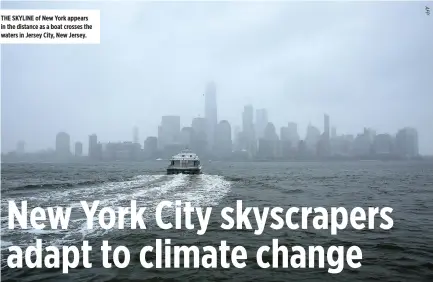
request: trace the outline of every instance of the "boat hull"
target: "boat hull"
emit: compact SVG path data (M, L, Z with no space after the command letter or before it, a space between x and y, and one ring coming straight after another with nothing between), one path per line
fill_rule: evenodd
M167 175L180 174L200 174L202 173L200 168L168 168L167 171Z

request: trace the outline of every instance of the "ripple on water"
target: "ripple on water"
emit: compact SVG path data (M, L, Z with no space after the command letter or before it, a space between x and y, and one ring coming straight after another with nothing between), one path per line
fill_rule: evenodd
M433 209L433 163L362 163L356 162L334 163L233 163L214 162L206 165L206 173L198 176L169 176L158 173L162 169L160 164L150 163L85 165L12 165L2 164L2 193L1 206L3 214L1 219L2 235L2 267L4 267L5 249L11 245L27 246L34 243L35 238L42 238L45 244L63 245L77 243L86 238L97 250L103 238L115 245L126 245L131 249L131 265L125 269L108 270L95 263L93 269L80 269L72 271L68 277L71 281L124 281L157 279L198 280L202 281L225 280L301 281L329 280L344 281L426 281L433 276L433 247L430 241L433 236L433 223L430 216ZM359 231L346 229L335 236L313 230L283 230L275 231L267 228L261 236L255 236L251 230L221 231L219 212L225 206L235 207L238 199L244 200L244 206L279 206L285 208L292 206L332 207L342 205L349 209L358 206L366 208L389 206L393 208L394 228L388 231L374 230ZM80 211L80 200L89 201L100 200L100 209L105 206L128 206L131 200L136 200L139 205L148 207L151 215L159 201L189 201L196 206L213 206L208 232L200 237L194 232L172 230L162 231L152 225L153 219L148 213L145 219L149 226L147 230L114 230L108 231L98 228L87 230L84 214ZM228 244L246 246L249 256L246 269L190 270L180 269L144 270L139 263L139 251L141 247L152 243L157 238L172 238L173 244L219 245L221 240L227 240ZM340 274L332 276L322 269L259 269L255 263L254 254L258 246L271 244L273 238L278 238L287 246L300 245L306 247L310 245L359 245L363 252L362 268L355 270L346 269ZM67 232L60 230L7 230L7 200L19 201L28 199L30 207L72 206L71 227ZM29 280L66 279L59 271L32 269L15 270L2 268L2 280L25 278ZM169 208L164 216L173 219L174 210ZM96 262L100 260L100 255L97 251L93 257Z

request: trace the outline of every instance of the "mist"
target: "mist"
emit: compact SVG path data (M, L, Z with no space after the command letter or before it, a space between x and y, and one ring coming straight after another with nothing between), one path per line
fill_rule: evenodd
M306 127L310 122L323 131L323 113L329 114L331 125L336 127L339 134L358 134L365 127L373 128L378 133L395 134L398 129L407 126L417 128L419 136L419 149L421 154L433 154L432 109L433 99L431 82L433 78L433 16L426 16L423 2L368 2L287 3L243 2L127 2L60 3L36 2L2 3L2 9L87 8L101 10L101 44L95 45L1 45L1 88L2 152L14 150L19 140L26 140L26 150L30 151L54 147L56 134L61 130L70 134L72 142L82 141L86 151L89 134L96 133L102 142L132 140L134 126L139 127L141 144L147 136L156 136L162 115L181 115L181 126L190 126L192 118L204 115L204 94L206 83L215 80L219 121L228 120L233 128L242 125L242 113L244 105L251 104L255 108L266 108L277 130L291 121L298 123L300 137L304 139Z

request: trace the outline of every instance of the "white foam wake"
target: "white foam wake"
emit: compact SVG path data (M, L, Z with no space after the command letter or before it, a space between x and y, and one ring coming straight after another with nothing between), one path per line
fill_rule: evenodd
M73 209L68 230L53 230L49 229L39 230L34 229L22 230L18 229L12 230L7 230L7 216L3 216L1 220L2 236L6 241L2 242L2 249L6 248L11 244L22 246L28 246L37 238L43 239L44 243L57 246L73 244L84 239L99 237L116 230L104 230L99 225L97 217L93 218L94 228L90 230L87 227L86 217L82 210L80 201L92 202L96 200L100 200L98 211L104 207L128 207L131 200L137 200L137 207L146 207L146 213L143 221L148 222L154 219L154 212L157 205L161 200L174 201L178 200L189 201L194 206L216 206L220 201L230 190L230 183L219 176L207 175L174 175L170 176L162 175L140 175L129 181L119 182L113 182L87 187L61 189L19 199L14 199L16 201L27 200L29 204L29 210L34 206L46 207L69 206ZM2 199L2 211L7 211L7 201L12 199ZM130 226L130 219L125 217L125 230Z

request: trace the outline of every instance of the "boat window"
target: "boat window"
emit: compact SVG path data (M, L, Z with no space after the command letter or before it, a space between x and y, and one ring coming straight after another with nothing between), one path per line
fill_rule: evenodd
M192 155L189 156L192 157Z
M174 165L174 161L171 161L171 165Z

